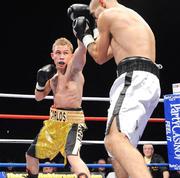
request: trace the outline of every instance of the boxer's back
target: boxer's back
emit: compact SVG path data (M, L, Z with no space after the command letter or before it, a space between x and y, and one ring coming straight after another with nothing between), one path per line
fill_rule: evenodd
M118 6L104 10L104 11L100 16L98 20L99 28L101 28L101 25L107 26L107 31L108 29L111 36L111 44L112 50L115 60L117 64L123 59L127 57L134 56L141 56L146 57L155 61L155 41L153 33L148 25L143 18L134 11L122 5L118 5ZM103 20L103 23L101 23L101 20Z

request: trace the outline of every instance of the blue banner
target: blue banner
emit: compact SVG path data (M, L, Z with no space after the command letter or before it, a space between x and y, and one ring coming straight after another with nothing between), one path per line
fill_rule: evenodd
M167 148L168 152L169 168L171 170L180 170L180 94L170 94L164 96L164 108L165 118L166 130Z
M0 172L0 178L6 178L7 177L5 172Z

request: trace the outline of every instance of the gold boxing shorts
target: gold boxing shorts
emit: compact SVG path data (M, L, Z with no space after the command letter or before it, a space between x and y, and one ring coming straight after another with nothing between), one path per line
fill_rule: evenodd
M81 143L83 135L83 132L86 128L84 114L81 108L66 110L68 109L58 109L51 107L50 110L50 115L49 120L47 120L43 122L44 124L36 138L28 150L27 153L28 154L39 159L43 159L48 158L51 160L60 152L65 159L64 160L65 165L66 163L66 155L78 155L79 151L80 151ZM77 148L77 142L79 146Z

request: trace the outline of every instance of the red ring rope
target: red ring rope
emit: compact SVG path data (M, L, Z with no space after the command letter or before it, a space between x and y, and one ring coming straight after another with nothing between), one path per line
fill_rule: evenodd
M41 115L25 115L9 114L0 114L0 118L3 119L25 119L40 120L45 120L49 119L49 116ZM107 119L107 117L85 117L85 120L88 121L106 121ZM150 118L148 122L163 122L165 121L164 118Z

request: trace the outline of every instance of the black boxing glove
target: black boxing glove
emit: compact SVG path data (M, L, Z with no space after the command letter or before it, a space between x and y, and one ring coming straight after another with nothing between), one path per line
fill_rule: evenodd
M46 82L51 78L53 77L53 76L56 72L56 70L55 65L51 64L49 64L42 67L42 68L38 70L37 75L37 77L36 90L41 91L43 91L45 87Z
M93 33L93 36L95 40L98 37L99 33L98 31L96 22L94 18L90 13L89 8L89 6L85 4L73 4L68 8L67 13L68 17L72 20L74 20L79 17L82 16L86 17L86 20L87 18L89 22L89 26Z
M88 5L84 4L73 4L67 9L67 13L68 17L72 20L76 20L75 19L80 16L85 16L88 20L90 15L90 14Z
M89 44L94 42L94 39L92 35L92 32L89 26L89 21L83 16L81 16L77 18L73 21L72 28L73 26L73 31L75 35L85 46L87 48Z

